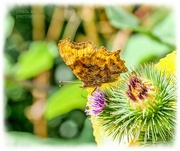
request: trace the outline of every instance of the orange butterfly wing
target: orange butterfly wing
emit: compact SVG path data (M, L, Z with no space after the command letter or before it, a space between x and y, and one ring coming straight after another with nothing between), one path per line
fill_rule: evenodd
M96 47L93 43L89 41L85 43L85 42L81 43L71 42L69 37L65 39L60 41L58 45L59 53L62 58L66 64L70 67L73 72L77 77L79 79L84 83L82 87L95 87L99 86L103 83L114 82L119 77L120 73L128 71L125 65L124 64L125 61L120 59L119 52L120 54L120 50L119 50L112 52L106 51L108 50L104 47L100 47L98 50Z

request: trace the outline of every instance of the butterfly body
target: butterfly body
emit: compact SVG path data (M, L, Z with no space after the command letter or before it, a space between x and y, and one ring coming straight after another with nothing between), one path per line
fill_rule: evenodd
M124 61L120 59L119 52L120 54L120 50L119 50L112 52L107 51L107 49L103 46L98 49L96 47L91 41L81 43L71 42L69 38L60 41L58 45L59 53L62 58L64 61L70 68L77 77L79 79L84 83L81 87L95 87L99 86L103 83L113 82L118 79L120 73L125 72L128 70L124 64Z

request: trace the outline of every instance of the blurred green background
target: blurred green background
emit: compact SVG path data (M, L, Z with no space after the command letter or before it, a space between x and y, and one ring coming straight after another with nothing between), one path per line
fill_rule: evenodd
M117 6L95 6L91 5L87 6L65 5L19 5L8 8L5 21L4 68L4 109L4 124L6 132L6 144L18 146L27 145L58 145L56 146L69 145L95 144L92 127L89 118L84 111L87 100L86 98L87 94L86 90L79 87L82 84L70 84L60 87L59 81L66 80L70 81L77 80L75 76L62 60L58 53L57 45L59 40L68 37L77 42L93 41L98 48L103 45L110 51L121 49L121 58L125 60L127 68L132 68L137 65L147 62L157 62L167 54L176 49L175 24L174 15L172 9L165 6L143 5L135 5Z

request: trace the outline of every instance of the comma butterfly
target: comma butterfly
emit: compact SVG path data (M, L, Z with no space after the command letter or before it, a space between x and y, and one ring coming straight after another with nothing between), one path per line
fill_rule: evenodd
M85 88L86 87L94 87L101 86L101 84L116 81L121 73L126 72L127 70L126 66L124 65L125 61L120 59L119 52L120 54L120 50L115 51L113 52L109 52L106 48L102 46L98 49L96 47L91 41L79 43L73 42L70 41L70 38L65 38L67 39L61 40L59 42L58 47L60 56L61 56L64 61L70 68L77 77L79 79L84 83L81 87Z

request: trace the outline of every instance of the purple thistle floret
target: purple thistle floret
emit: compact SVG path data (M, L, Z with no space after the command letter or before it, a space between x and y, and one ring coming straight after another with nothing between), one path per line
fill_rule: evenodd
M88 97L88 101L86 107L87 105L87 109L85 111L87 115L97 115L105 108L106 104L107 97L99 87L97 87L95 91L91 94L92 95Z

